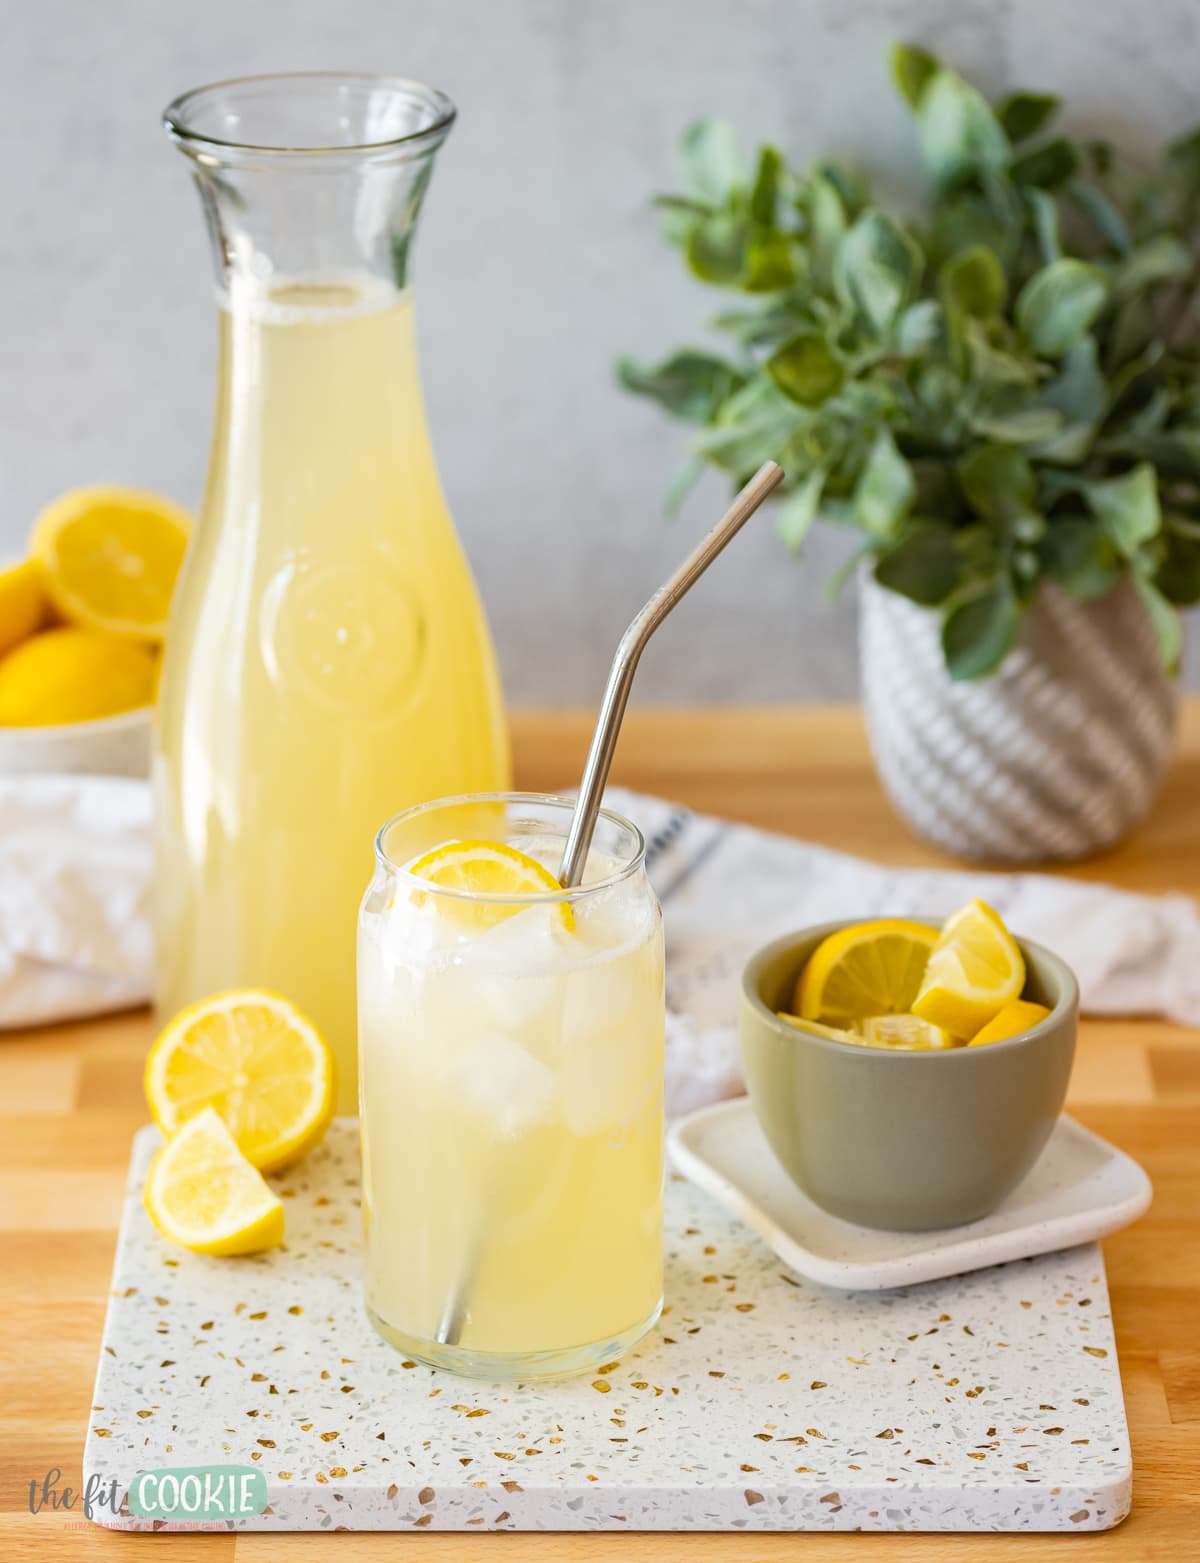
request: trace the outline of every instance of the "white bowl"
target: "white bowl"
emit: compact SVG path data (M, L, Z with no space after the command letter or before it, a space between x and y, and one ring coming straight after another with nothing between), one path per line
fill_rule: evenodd
M95 720L56 726L0 726L0 774L57 773L94 773L138 777L149 776L153 707L147 706Z

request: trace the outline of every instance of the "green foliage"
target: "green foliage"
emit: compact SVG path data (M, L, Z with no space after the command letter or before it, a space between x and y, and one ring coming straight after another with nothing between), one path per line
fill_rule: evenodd
M967 680L981 676L995 669L1014 646L1019 625L1019 604L1013 584L1008 577L1001 575L994 580L952 602L942 624L942 646L948 671L954 680Z
M898 44L891 52L892 77L910 112L930 188L925 219L917 225L876 203L862 176L827 159L796 169L771 145L746 158L730 125L698 121L682 137L683 193L658 197L666 234L695 277L734 296L710 324L728 343L724 351L683 348L652 367L621 359L619 383L694 426L688 463L671 492L672 507L706 463L740 483L766 458L778 460L788 474L776 521L779 536L795 552L818 517L858 529L880 584L941 612L944 656L955 679L993 672L1015 643L1023 607L1044 578L1083 601L1104 594L1127 575L1145 603L1169 667L1179 658L1178 608L1200 598L1200 129L1168 145L1152 175L1134 174L1108 144L1051 133L1059 101L1040 92L1016 91L994 103L923 49Z

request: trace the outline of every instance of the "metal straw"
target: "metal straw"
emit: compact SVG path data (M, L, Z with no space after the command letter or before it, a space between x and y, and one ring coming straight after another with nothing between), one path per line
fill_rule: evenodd
M611 667L570 825L559 874L564 889L580 884L632 682L642 652L654 631L786 475L778 465L767 461L739 493L725 515L637 614L621 638ZM466 1322L468 1301L480 1261L480 1232L444 1304L435 1337L439 1344L458 1345Z
M766 462L737 495L726 514L635 616L620 640L610 671L573 813L558 876L563 888L575 887L581 881L629 694L642 651L655 630L785 476L783 470L773 462Z

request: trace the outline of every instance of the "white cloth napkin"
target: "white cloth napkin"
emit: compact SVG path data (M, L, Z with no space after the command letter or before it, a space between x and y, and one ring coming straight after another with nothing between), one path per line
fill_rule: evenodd
M0 778L0 1027L25 1026L119 1009L144 1002L150 993L154 959L150 901L151 877L150 794L145 780L89 775L25 775Z
M1080 980L1083 1007L1089 1012L1159 1015L1187 1024L1200 1024L1200 920L1195 902L1183 896L1150 897L1063 876L887 868L831 849L697 814L665 801L612 788L606 802L635 820L647 836L649 871L664 908L668 954L667 1102L673 1114L734 1093L743 1088L735 1026L739 968L755 946L791 929L839 917L947 913L974 895L990 901L1015 931L1049 945L1071 964ZM0 779L0 1027L24 1026L127 1007L149 998L152 981L150 798L146 782L114 777L24 776Z

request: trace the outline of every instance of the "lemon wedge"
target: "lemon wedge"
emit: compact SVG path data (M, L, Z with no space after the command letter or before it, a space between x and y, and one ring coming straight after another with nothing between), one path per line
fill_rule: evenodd
M911 1006L913 1013L961 1039L974 1037L1008 1004L1020 996L1026 978L1022 954L997 913L980 900L972 900L946 921L930 955L920 990Z
M70 626L61 626L32 635L0 659L0 725L21 726L61 725L97 719L154 703L158 661L148 643Z
M826 1025L814 1020L806 1019L784 1011L779 1011L776 1016L798 1030L818 1035L830 1040L846 1042L854 1042L858 1039L849 1031L845 1029Z
M968 1045L976 1046L1007 1039L1030 1029L1048 1016L1050 1011L1046 1006L1026 1000L1016 999L1005 1005L970 1041Z
M939 1050L957 1046L955 1040L943 1029L912 1014L888 1014L868 1017L855 1026L855 1039L869 1046L899 1050Z
M158 641L164 638L172 593L190 533L191 516L164 496L131 488L93 487L71 491L45 508L34 522L31 551L44 569L48 595L65 619L96 629Z
M230 1131L215 1110L208 1107L189 1120L156 1154L148 1171L143 1198L148 1215L165 1238L193 1251L213 1255L234 1255L258 1252L281 1244L284 1233L284 1206L253 1165L242 1155Z
M220 994L183 1009L160 1034L148 1056L144 1077L145 1094L156 1124L169 1136L211 1107L231 1132L241 1153L259 1170L272 1171L302 1157L320 1141L332 1116L335 1098L333 1059L329 1048L314 1027L284 998L258 990L240 990Z
M474 897L497 897L496 901L443 897L438 906L459 921L482 927L492 926L525 909L501 899L559 892L563 887L547 868L518 849L503 843L470 840L445 842L407 865L407 873L438 888L463 892ZM574 929L574 915L568 902L554 902L555 911L567 931Z
M28 559L0 569L0 657L33 634L46 622L49 616L49 606L42 567L36 560Z
M909 1012L921 982L927 958L938 938L937 929L912 921L893 919L862 923L841 929L826 937L812 954L798 980L793 1007L800 1017L842 1027L869 1016Z

